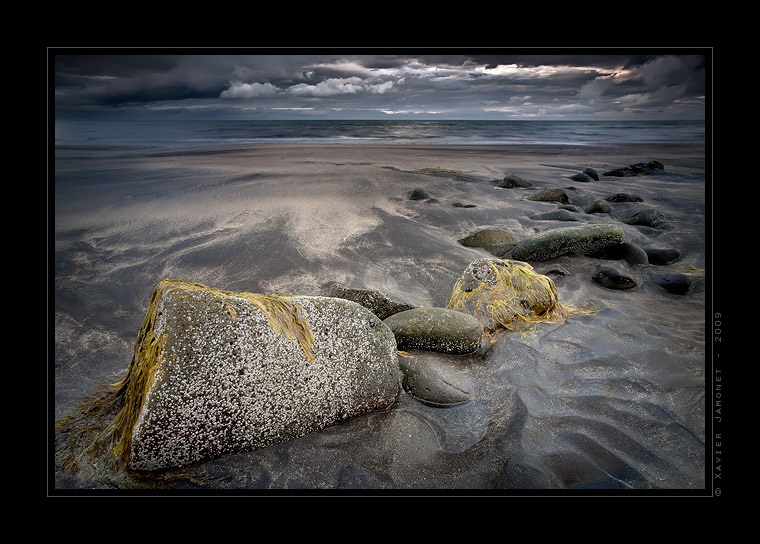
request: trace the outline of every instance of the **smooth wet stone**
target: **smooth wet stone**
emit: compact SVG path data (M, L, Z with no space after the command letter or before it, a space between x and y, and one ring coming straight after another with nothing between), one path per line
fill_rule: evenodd
M501 188L526 188L531 187L534 185L529 181L516 175L506 175L497 186Z
M585 255L594 252L600 252L608 247L622 242L626 235L620 226L612 224L588 224L586 225L566 227L553 229L532 235L520 241L510 252L511 258L523 261L545 261L563 255L573 253Z
M557 206L558 209L562 209L570 211L576 213L580 213L581 209L577 206L570 204L561 204Z
M478 320L468 314L444 308L417 308L395 314L384 320L384 324L388 326L395 336L398 349L403 350L411 349L435 351L444 353L463 354L475 352L481 348L484 336L483 328Z
M605 176L622 177L627 177L641 175L649 175L664 171L664 165L658 161L650 161L648 162L643 162L632 164L626 167L614 169L604 173Z
M642 208L635 210L629 212L621 218L621 221L627 224L651 227L657 227L662 225L665 221L664 215L655 209L650 207L642 207Z
M493 228L481 229L457 241L465 247L476 247L481 248L496 256L503 256L518 242L511 230L506 227Z
M688 293L692 285L692 281L690 277L685 274L677 273L671 273L669 274L659 275L655 277L655 282L669 292L673 294L684 295Z
M632 277L611 266L598 265L592 277L593 280L603 286L610 289L629 289L637 286L639 284Z
M403 373L403 379L402 383L405 391L419 400L428 404L440 406L449 406L469 401L472 388L472 383L462 371L471 360L470 356L448 354L413 350L398 357L399 365Z
M192 284L167 280L156 289L138 341L139 354L154 346L162 346L155 358L136 360L156 362L132 433L128 467L135 470L156 470L180 466L229 453L252 450L288 440L371 411L388 407L396 400L401 388L395 341L392 331L370 311L355 302L336 298L308 296L275 297L284 303L295 304L313 336L308 348L275 329L249 293L230 293Z
M565 204L571 204L572 200L564 190L556 188L542 190L528 198L529 200L547 202L559 202Z
M628 242L622 242L622 243L610 246L603 251L590 255L594 257L612 260L624 260L632 265L644 265L650 263L647 254L641 247L636 244Z
M678 260L681 256L680 250L673 248L666 248L662 249L654 248L646 248L645 250L648 257L648 263L656 265L666 265Z
M568 210L564 209L556 209L551 211L533 215L529 217L534 220L546 220L569 221L581 221L577 214Z
M635 194L625 193L617 193L604 198L608 202L616 203L625 202L643 202L643 199L639 196Z
M537 273L544 275L569 276L571 275L570 271L564 267L558 264L552 264L545 267L536 270Z
M409 193L408 200L426 200L431 198L430 194L424 190L420 188L415 188Z
M586 207L584 211L588 214L599 213L610 213L611 209L608 202L602 199L597 199L592 202Z
M353 301L368 309L382 320L396 313L414 308L413 305L391 300L384 294L380 292L367 289L361 289L347 288L338 283L331 283L328 288L328 295L334 297Z
M581 182L590 182L594 181L594 179L586 173L582 172L583 173L577 173L569 177L573 180Z
M583 173L593 179L591 180L599 181L599 175L596 169L589 167L588 167L584 169Z

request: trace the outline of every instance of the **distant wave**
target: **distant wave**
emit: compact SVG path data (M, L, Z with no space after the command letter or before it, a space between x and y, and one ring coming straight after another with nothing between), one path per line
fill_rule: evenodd
M703 121L337 121L257 121L227 120L113 121L80 119L55 121L55 145L82 145L187 147L276 143L341 144L400 144L467 145L522 144L584 145L610 143L703 142L705 138L705 126Z

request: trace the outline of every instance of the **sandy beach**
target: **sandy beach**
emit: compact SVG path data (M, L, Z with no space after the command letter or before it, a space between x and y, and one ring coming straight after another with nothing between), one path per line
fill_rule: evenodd
M431 146L283 144L210 148L144 150L121 148L73 147L56 150L54 202L55 300L55 418L66 415L101 384L123 378L153 289L162 279L177 278L231 291L325 295L328 283L378 291L413 306L444 307L457 279L470 262L491 255L482 249L462 246L457 240L484 227L508 227L518 240L549 229L584 223L618 223L628 241L642 248L677 249L681 257L665 265L631 263L569 254L532 264L537 269L561 265L570 275L551 275L561 301L570 305L592 304L597 311L558 323L544 323L528 334L504 333L478 358L440 360L441 372L468 393L469 401L448 407L431 406L404 392L391 409L368 414L285 443L196 464L161 486L179 489L252 490L313 489L428 490L701 489L705 488L706 260L705 145L675 144ZM618 193L635 194L663 216L656 228L622 222L633 203L610 203L610 213L584 213L588 203ZM562 188L578 208L578 222L536 219L535 215L555 210L559 203L528 200L542 188ZM569 178L589 167L602 172L656 159L665 169L655 174L580 182ZM637 281L633 289L609 289L591 279L599 263L612 265ZM56 473L57 488L109 487L88 473ZM667 292L656 279L666 273L686 274L692 283L685 295ZM532 188L498 188L498 184L508 174L530 180ZM431 199L409 200L411 190L424 189Z

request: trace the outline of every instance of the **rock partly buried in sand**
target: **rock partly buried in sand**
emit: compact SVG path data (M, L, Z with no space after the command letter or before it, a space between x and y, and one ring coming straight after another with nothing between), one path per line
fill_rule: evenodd
M464 208L473 208L477 207L476 205L467 203L457 202L455 202L451 204L453 207Z
M588 167L584 169L583 173L585 174L591 178L596 181L599 181L599 175L596 169L589 167Z
M525 179L515 175L506 175L497 185L497 187L502 188L528 188L534 186L531 182Z
M581 221L577 214L571 211L564 209L556 209L551 211L533 215L529 217L534 220L546 220L569 221Z
M576 173L568 178L574 181L585 182L591 182L595 180L591 177L591 176L584 172L580 173Z
M665 223L665 216L656 209L646 206L644 206L638 209L632 210L622 217L621 221L627 224L651 227L655 228Z
M431 195L424 190L420 188L414 188L408 195L408 200L424 200L431 199Z
M475 247L484 249L493 255L501 257L507 253L518 242L513 233L506 227L498 227L496 228L488 228L479 230L457 241L465 247Z
M586 225L558 228L532 235L520 241L510 252L511 258L521 261L545 261L563 255L573 253L585 255L595 252L599 252L608 247L622 242L625 236L623 229L619 225L607 224L588 224Z
M593 201L586 207L584 211L588 214L601 213L610 213L611 209L609 203L602 199L598 199Z
M482 347L483 339L483 330L479 322L470 315L445 308L417 308L395 314L384 320L384 324L388 326L395 336L398 349L430 350L444 353L463 354L475 352Z
M485 258L470 263L458 280L446 307L475 316L489 334L500 328L511 330L523 330L537 322L562 320L573 312L571 308L559 302L556 288L552 280L546 276L536 273L528 263L490 258Z
M538 273L544 275L571 276L571 272L562 266L558 264L551 264L535 271Z
M551 188L542 190L528 198L530 200L548 202L559 202L565 204L571 204L572 202L570 197L564 190L556 188Z
M393 301L384 294L380 292L367 289L361 289L347 288L336 282L329 284L328 291L328 295L334 297L353 301L368 309L380 319L383 320L396 313L414 308L414 305Z
M649 260L645 251L639 246L633 243L628 242L624 242L610 246L602 251L588 255L593 257L611 260L624 260L631 265L642 265L649 264Z
M625 193L617 193L604 198L608 202L616 203L625 202L643 202L643 199L639 196L635 194Z
M593 280L603 286L610 289L629 289L637 286L638 284L632 277L611 266L598 265L592 277Z
M470 380L461 372L476 355L455 355L425 351L414 350L401 353L398 362L403 374L403 387L406 392L425 403L437 406L446 406L460 404L469 400L472 387Z
M687 294L692 284L692 280L686 274L678 273L670 273L656 276L654 279L656 283L672 294L681 295Z
M667 265L679 259L681 255L680 249L672 248L666 248L662 249L654 248L646 248L645 250L650 264L659 265Z
M263 295L227 292L176 280L164 280L156 287L143 323L127 377L119 384L125 404L114 422L114 454L134 470L156 470L183 465L229 453L260 448L291 439L372 410L385 408L394 402L400 390L396 345L392 332L372 312L351 301L328 297Z
M643 162L632 164L626 167L614 169L604 173L605 176L622 177L627 177L641 175L649 175L664 171L664 165L658 161L650 161L648 162Z

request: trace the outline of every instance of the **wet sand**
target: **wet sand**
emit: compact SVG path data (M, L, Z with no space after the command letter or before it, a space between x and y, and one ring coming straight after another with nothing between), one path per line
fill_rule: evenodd
M393 408L361 417L287 443L194 465L169 485L177 488L240 489L702 489L705 485L705 217L705 149L700 144L604 146L336 146L267 145L224 148L149 151L76 148L57 150L55 190L55 418L67 414L104 379L113 382L124 376L151 293L160 279L179 278L226 290L264 293L325 294L328 282L382 291L392 298L420 306L445 306L457 279L469 262L490 255L483 250L463 247L456 241L481 227L507 226L519 240L536 232L579 223L530 219L535 214L555 209L557 204L526 199L540 188L563 188L586 222L614 222L624 229L627 240L645 248L677 248L682 257L668 266L638 265L571 255L533 264L536 269L555 263L569 270L570 276L552 276L562 302L595 304L597 312L542 326L529 334L504 333L482 357L465 359L443 370L469 392L469 402L445 408L430 406L404 392ZM584 214L589 202L620 192L635 193L665 216L664 224L655 228L625 224L620 220L632 204L612 203L610 214ZM568 178L590 166L601 172L652 159L665 164L663 173L579 183ZM608 290L590 279L597 264L611 264L634 277L640 285L630 290ZM664 272L686 273L694 283L686 295L670 294L653 279ZM532 181L533 189L499 189L495 184L509 173ZM57 475L56 485L62 488L98 486L82 475ZM424 189L435 201L407 199L414 188Z

